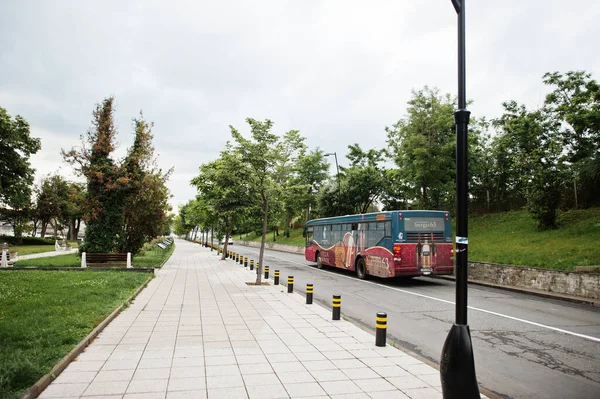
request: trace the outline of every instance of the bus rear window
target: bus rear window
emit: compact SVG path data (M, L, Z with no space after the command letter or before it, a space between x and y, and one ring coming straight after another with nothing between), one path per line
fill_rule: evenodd
M425 232L444 231L444 219L435 217L404 217L404 231L408 233L409 232Z

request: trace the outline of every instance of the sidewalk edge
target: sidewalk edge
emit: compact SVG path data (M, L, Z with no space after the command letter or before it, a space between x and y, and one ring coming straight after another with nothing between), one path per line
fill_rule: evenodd
M43 376L22 395L18 399L33 399L38 397L48 386L52 381L56 379L77 356L83 352L86 348L109 323L123 310L123 306L132 302L150 282L154 278L152 276L128 298L121 304L97 326L78 344L53 367L49 373Z

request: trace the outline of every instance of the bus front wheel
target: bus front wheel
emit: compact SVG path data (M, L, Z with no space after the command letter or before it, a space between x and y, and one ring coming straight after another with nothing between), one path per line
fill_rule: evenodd
M322 269L323 266L321 257L320 253L317 253L316 256L316 261L317 265L315 266L319 269Z
M367 275L366 270L366 265L365 261L362 257L357 260L356 265L356 273L358 278L361 279L365 279Z

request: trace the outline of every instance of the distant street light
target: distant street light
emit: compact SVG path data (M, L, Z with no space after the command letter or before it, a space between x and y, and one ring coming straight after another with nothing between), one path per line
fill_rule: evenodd
M341 189L340 182L339 169L336 152L332 152L334 153L326 153L322 155L325 157L333 155L335 158L336 167L337 171L338 193L337 207L338 215L339 215L340 202L341 198Z
M458 108L454 113L456 132L456 233L456 291L455 322L449 332L443 347L440 365L440 373L443 399L465 399L480 398L476 375L472 344L469 327L467 321L468 246L468 164L467 160L468 150L468 128L470 113L466 108L466 67L465 44L465 0L451 0L458 17Z

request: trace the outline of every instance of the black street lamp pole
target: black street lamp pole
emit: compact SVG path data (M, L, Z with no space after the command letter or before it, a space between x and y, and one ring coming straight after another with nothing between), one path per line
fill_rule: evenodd
M325 157L333 155L335 158L336 168L337 172L338 192L338 199L337 204L338 214L339 212L340 203L341 195L341 189L340 182L339 169L336 152L332 153L325 153L324 155Z
M451 0L458 16L458 108L454 114L457 141L456 156L456 211L456 311L455 322L450 330L443 347L440 365L440 371L443 399L463 399L480 398L476 376L472 344L467 318L468 236L468 164L467 160L468 150L468 128L470 113L466 108L466 68L465 45L465 0Z

